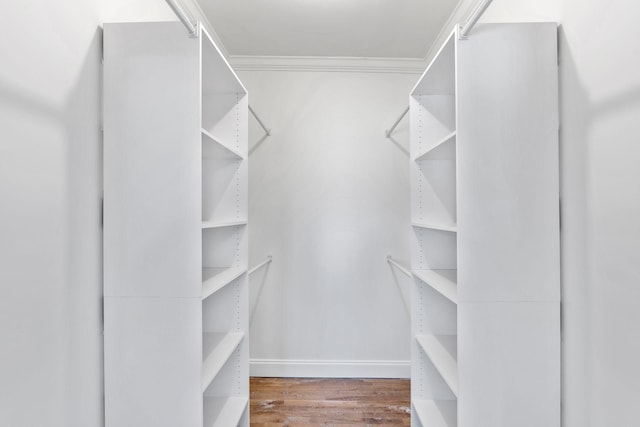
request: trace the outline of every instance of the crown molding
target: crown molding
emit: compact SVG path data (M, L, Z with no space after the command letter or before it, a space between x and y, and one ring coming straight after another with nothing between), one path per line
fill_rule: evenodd
M230 55L229 60L234 69L240 71L296 71L319 72L343 72L378 73L419 74L423 72L426 65L423 59L417 58L367 58L345 57L314 57L292 56L266 56Z

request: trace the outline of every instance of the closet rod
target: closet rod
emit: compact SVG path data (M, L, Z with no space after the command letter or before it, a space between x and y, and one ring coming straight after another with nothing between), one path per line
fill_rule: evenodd
M186 28L187 28L189 37L197 37L197 29L195 25L191 21L179 3L175 0L165 0L166 2Z
M405 110L403 112L390 129L385 131L386 137L389 138L390 138L391 135L400 122L405 116L409 111L409 107L407 106Z
M412 273L406 268L393 259L391 255L387 255L387 262L399 269L400 271L409 277L412 277Z
M264 124L254 111L250 105L249 104L248 108L251 113L263 129L265 132L267 136L271 136L270 133L270 131Z
M480 18L491 4L493 0L483 0L481 4L480 4L469 18L461 27L460 34L460 38L462 39L466 38L468 34L475 25Z
M266 260L249 270L247 274L250 275L251 275L264 266L272 262L272 256L270 255L268 255Z

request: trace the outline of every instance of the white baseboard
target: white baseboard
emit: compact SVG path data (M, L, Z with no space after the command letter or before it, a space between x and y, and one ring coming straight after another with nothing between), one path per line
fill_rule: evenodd
M410 378L410 361L332 360L307 360L273 359L250 359L250 375L256 377L291 377L314 378Z

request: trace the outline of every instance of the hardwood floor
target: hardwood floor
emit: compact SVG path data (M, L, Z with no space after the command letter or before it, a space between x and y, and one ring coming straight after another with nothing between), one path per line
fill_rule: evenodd
M287 378L250 378L250 414L252 427L339 426L410 426L410 380L366 379L309 379Z

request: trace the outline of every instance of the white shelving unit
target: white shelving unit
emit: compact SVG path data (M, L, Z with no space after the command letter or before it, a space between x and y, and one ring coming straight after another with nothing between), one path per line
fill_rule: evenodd
M411 139L412 267L413 278L412 299L412 426L512 427L560 426L560 388L558 154L557 64L556 25L552 23L478 24L467 39L459 40L457 30L447 39L410 94Z
M204 426L249 426L248 404L249 393L249 345L248 341L249 315L249 300L247 271L248 255L248 189L247 151L248 147L248 98L246 90L205 30L201 28L202 78L201 104L202 162L202 249L203 282L202 325L204 339L203 354L203 390Z
M104 160L105 211L104 244L105 270L105 412L106 427L153 426L159 427L248 426L248 311L247 245L248 241L247 204L247 92L207 33L200 26L197 38L188 38L180 22L108 24L104 25L105 137Z

